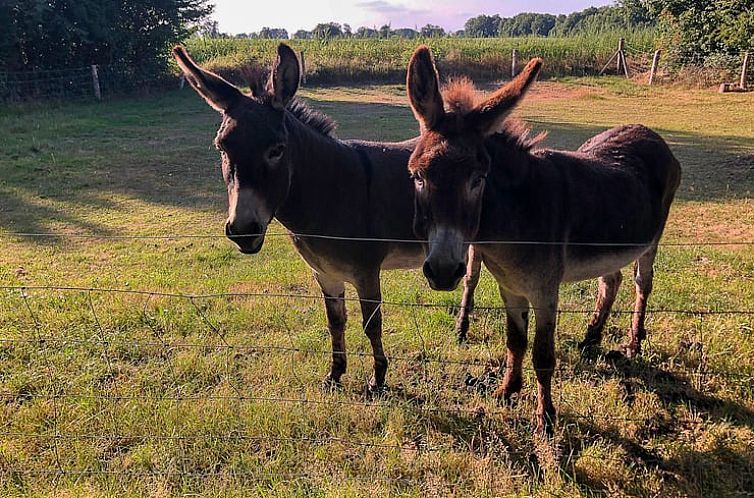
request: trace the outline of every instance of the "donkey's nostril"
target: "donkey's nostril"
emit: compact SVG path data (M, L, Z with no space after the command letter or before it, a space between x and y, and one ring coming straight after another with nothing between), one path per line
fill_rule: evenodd
M466 273L466 267L467 266L460 262L455 272L454 277L455 279L459 279L463 277Z
M422 268L424 274L427 279L432 280L434 279L434 273L432 270L430 263L427 261L425 261Z

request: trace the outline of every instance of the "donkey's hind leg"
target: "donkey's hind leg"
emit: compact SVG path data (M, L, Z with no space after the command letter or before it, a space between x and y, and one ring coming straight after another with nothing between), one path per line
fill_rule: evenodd
M459 343L464 343L467 338L467 334L469 326L469 314L473 311L474 305L474 293L479 281L481 270L481 257L471 244L468 251L468 257L467 272L464 278L464 289L459 312L456 320L455 329L456 334Z
M361 304L363 330L370 341L372 347L374 362L374 374L368 384L367 389L369 393L377 392L384 387L388 361L383 349L382 338L381 294L379 272L362 277L356 284L356 288Z
M598 277L598 293L594 312L588 325L586 334L584 340L579 345L580 350L592 346L597 345L601 342L603 330L616 297L622 280L622 274L620 270L619 271Z
M636 298L631 329L629 335L629 341L620 348L629 359L641 353L641 342L646 336L645 321L647 302L653 286L653 265L657 252L657 245L655 244L650 249L637 259L634 268L634 278L636 289Z
M323 388L327 390L331 387L340 385L340 378L346 370L347 361L345 337L345 331L347 316L345 301L345 289L344 282L329 278L320 274L315 274L316 279L320 286L324 297L328 326L332 343L332 361L330 371L323 381Z

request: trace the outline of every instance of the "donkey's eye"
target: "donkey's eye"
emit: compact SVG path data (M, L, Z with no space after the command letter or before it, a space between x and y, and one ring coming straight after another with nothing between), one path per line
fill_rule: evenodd
M274 163L281 159L285 151L285 146L281 143L270 148L267 152L267 158L269 162Z
M471 187L472 189L476 189L480 187L483 183L485 181L486 177L485 175L478 175L471 179Z
M413 175L412 177L414 181L416 187L420 189L423 188L425 183L423 178L417 175Z

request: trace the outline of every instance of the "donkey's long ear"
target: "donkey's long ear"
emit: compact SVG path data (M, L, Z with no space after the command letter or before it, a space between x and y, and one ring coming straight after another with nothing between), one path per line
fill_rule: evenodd
M298 88L300 79L300 69L298 60L294 51L287 45L282 43L278 45L277 54L277 59L273 67L270 75L269 90L272 96L272 105L279 109L284 109L288 104L295 94Z
M211 106L219 111L225 111L244 96L239 89L221 77L211 72L201 69L189 56L184 47L177 46L173 49L173 53L188 82L207 102Z
M505 120L536 79L542 67L542 59L536 58L530 61L519 75L499 89L483 102L478 105L468 116L470 124L486 136L493 134L498 131Z
M420 123L422 131L432 129L438 124L444 115L444 106L439 86L439 76L430 49L423 45L416 49L408 65L406 86L410 104L416 118Z

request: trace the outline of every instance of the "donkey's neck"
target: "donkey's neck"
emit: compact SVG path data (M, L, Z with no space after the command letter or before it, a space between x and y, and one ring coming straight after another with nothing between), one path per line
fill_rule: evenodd
M290 163L290 186L288 196L276 213L276 218L289 230L295 233L307 233L330 232L328 228L323 226L331 215L332 210L347 205L350 199L340 199L346 185L358 183L358 155L351 147L339 140L315 130L292 115L286 114L286 125L288 129L288 142L287 151Z
M538 158L527 149L510 140L497 139L493 137L487 141L488 151L491 157L491 169L488 177L495 190L503 190L514 189L527 183L534 165Z

